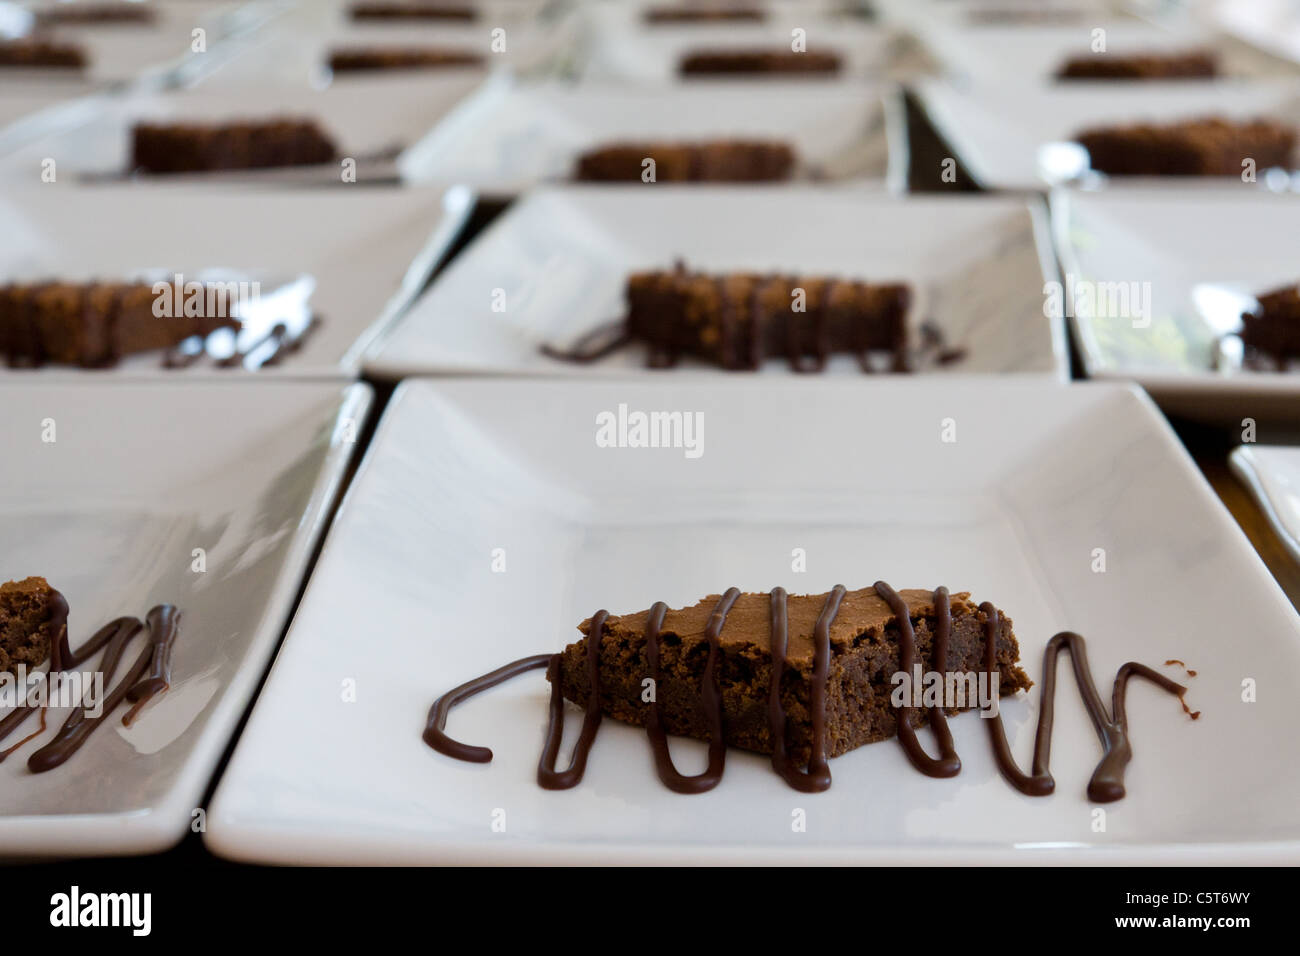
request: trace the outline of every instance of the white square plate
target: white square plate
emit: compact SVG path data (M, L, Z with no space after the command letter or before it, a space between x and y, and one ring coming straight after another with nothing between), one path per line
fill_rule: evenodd
M152 19L146 22L75 24L55 24L47 28L46 33L57 42L76 45L84 51L87 62L85 69L0 69L0 81L7 85L12 75L24 85L43 86L63 79L95 84L130 82L144 76L159 78L190 54L195 30L204 30L204 43L214 44L232 32L237 23L238 0L188 0L182 3L145 3L153 12ZM2 33L7 25L20 24L19 36L31 30L31 16L8 17L11 10L24 8L22 4L0 0L0 29ZM41 3L30 5L37 10L61 6L76 7L77 3Z
M463 191L446 194L423 188L384 192L359 186L281 191L202 187L189 183L162 183L147 189L124 186L43 185L8 190L0 199L0 216L9 226L0 236L0 281L169 279L180 272L187 281L203 281L205 276L257 280L265 297L286 284L298 283L307 293L306 305L320 320L299 350L257 374L309 377L356 375L362 350L374 335L409 305L462 225L472 203ZM160 352L129 356L112 369L83 372L52 364L36 370L0 368L0 379L71 373L89 374L99 381L124 377L230 376L242 374L201 361L183 370L163 369ZM248 335L261 334L250 324Z
M799 175L814 170L834 179L901 177L903 170L899 132L901 117L895 91L859 85L775 81L763 84L761 96L748 83L702 81L662 88L633 85L600 87L555 83L521 84L499 74L453 111L429 135L402 155L399 165L405 180L417 182L464 183L487 192L512 194L546 180L569 180L578 154L618 140L689 140L731 138L762 138L789 141L799 156Z
M679 256L694 269L795 272L881 281L904 280L917 291L913 321L929 320L943 330L948 345L966 348L964 360L935 369L938 374L1028 372L1066 376L1063 324L1043 316L1043 282L1055 272L1042 204L1002 198L896 198L876 189L856 187L690 187L586 185L537 189L521 200L449 266L436 283L368 354L366 370L382 378L449 372L521 372L551 374L647 373L643 347L631 347L589 366L549 359L538 350L543 343L560 346L622 314L626 276L642 268L670 268ZM829 372L862 376L856 361L846 355L828 365ZM763 371L789 375L787 363L773 359ZM503 291L506 311L494 311L493 289ZM716 371L703 363L682 363L681 370Z
M1243 305L1248 308L1250 296L1300 280L1300 265L1294 256L1296 223L1300 220L1300 195L1267 191L1238 184L1218 188L1090 191L1060 190L1053 194L1053 222L1062 269L1083 303L1068 310L1088 376L1137 380L1169 411L1202 419L1239 422L1243 416L1300 420L1300 373L1252 370L1236 367L1219 342L1222 335L1239 330ZM1085 291L1129 290L1131 302L1149 299L1149 309L1089 308Z
M1211 49L1220 57L1220 70L1229 77L1296 76L1299 72L1293 64L1268 56L1244 43L1232 43L1229 39L1205 29L1183 28L1172 30L1134 19L1086 22L1067 26L1002 26L973 29L936 29L926 33L926 44L956 82L1009 85L1029 83L1079 85L1079 80L1058 81L1056 75L1069 58L1089 54L1101 58L1155 52L1180 52L1196 49ZM1109 81L1116 94L1125 97L1141 87L1120 81ZM1105 30L1105 51L1092 52L1094 30ZM1186 81L1203 84L1213 79Z
M694 83L698 80L679 76L678 68L683 55L704 50L749 49L791 49L794 29L802 30L806 53L838 53L842 67L835 75L803 77L806 82L832 82L849 79L880 78L887 73L897 49L895 32L879 25L821 15L806 7L790 5L770 10L765 21L648 25L641 20L647 5L598 4L585 10L588 32L582 58L581 76L591 82L634 81L646 83ZM780 74L735 78L766 83ZM760 86L753 94L763 94Z
M1300 619L1149 401L1132 387L1013 381L747 381L729 389L679 379L652 382L407 381L397 393L341 509L284 646L213 800L206 841L221 856L274 863L585 862L1129 862L1300 859L1300 767L1287 759L1300 704L1279 677L1300 669ZM463 764L431 751L420 739L429 706L438 695L511 659L561 649L598 607L626 613L663 600L676 607L728 587L818 593L838 583L862 587L880 578L901 586L964 588L1013 615L1027 673L1040 681L1045 642L1065 627L1083 632L1104 694L1122 662L1180 659L1197 671L1188 700L1203 716L1193 723L1167 694L1135 682L1128 700L1134 752L1125 799L1107 807L1103 833L1084 792L1101 749L1069 675L1062 673L1052 754L1058 793L1048 798L1023 797L1000 779L977 715L951 721L964 767L957 779L935 780L914 771L896 742L866 746L831 762L835 783L826 794L799 795L773 774L768 758L732 749L723 783L703 796L674 795L657 781L644 730L605 720L578 788L544 792L535 781L549 686L536 672L456 708L448 731L496 750L490 765ZM595 444L596 416L626 404L630 410L699 412L705 420L698 458L679 448L608 448ZM1001 704L1016 757L1028 761L1039 702L1037 689ZM702 745L672 741L683 773L702 767ZM1242 703L1243 678L1258 680L1258 702ZM807 832L791 832L793 810L806 810ZM1094 574L1094 548L1105 548L1108 571ZM794 548L805 550L807 572L792 573ZM955 420L956 442L941 440L944 418Z
M1255 497L1280 539L1298 563L1300 560L1300 446L1240 445L1232 452L1229 459L1232 469Z
M106 389L75 383L28 382L20 386L0 385L0 433L6 464L0 486L0 582L39 574L64 593L70 605L69 636L74 648L114 617L143 616L156 603L173 603L182 611L169 691L148 705L128 730L115 712L64 765L42 774L30 773L26 758L56 731L70 711L52 708L46 733L0 763L0 857L147 853L164 849L189 830L205 787L273 651L334 497L372 396L366 385L278 383L259 386L142 384ZM37 725L31 716L4 744L10 746ZM193 571L196 547L206 551L206 571ZM55 441L45 442L52 419Z
M45 129L28 131L27 141L0 157L0 183L40 183L43 160L54 158L61 179L125 180L131 160L131 132L137 122L224 122L290 117L314 120L334 142L340 156L356 160L356 181L390 180L397 176L401 151L425 135L444 114L482 82L481 71L460 70L434 74L419 82L393 82L393 77L360 77L319 90L294 86L267 86L252 96L246 88L216 89L193 88L163 92L141 91L99 101L95 111L49 113ZM168 180L264 182L338 185L343 181L340 162L271 169L143 176L129 181L152 184Z
M919 80L916 92L931 120L979 185L988 189L1037 190L1088 172L1087 153L1071 139L1086 128L1146 121L1171 122L1216 114L1241 120L1264 116L1300 125L1300 86L1288 82L1250 81L1139 83L1118 90L1113 82L1061 85L963 89L943 80ZM1236 182L1232 177L1172 177L1182 186L1221 181Z

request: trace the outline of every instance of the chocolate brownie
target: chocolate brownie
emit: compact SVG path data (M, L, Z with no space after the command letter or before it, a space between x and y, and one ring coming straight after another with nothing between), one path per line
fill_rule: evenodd
M766 12L759 7L739 6L656 6L647 8L643 14L643 20L649 24L679 24L725 22L763 22L766 18Z
M871 587L845 593L829 629L830 654L825 695L826 754L832 757L897 734L898 712L891 700L900 663L898 623L888 602ZM725 743L767 755L774 751L768 716L772 672L772 599L768 594L744 593L735 599L717 636L719 655L716 677L721 694ZM659 631L659 678L654 688L663 726L668 733L708 740L710 736L707 716L700 704L710 643L706 631L721 598L715 594L688 608L667 611ZM600 711L623 722L644 726L649 715L644 696L652 668L647 656L646 630L650 610L605 619L598 657ZM815 657L814 629L828 595L789 595L787 603L788 638L780 687L789 752L797 763L808 760L812 736L810 694ZM950 595L951 622L945 674L970 674L984 670L986 614L964 593ZM588 646L592 618L578 626L584 637L564 649L557 668L547 672L566 698L584 707L589 695ZM897 592L908 608L922 674L932 671L935 630L934 591L905 590ZM1009 617L999 614L995 645L999 696L1010 695L1033 684L1018 664L1019 648Z
M89 61L82 47L73 44L35 37L10 40L0 39L0 67L67 68L77 69L84 68Z
M58 632L66 621L66 608L57 592L41 577L30 577L23 580L0 584L0 672L15 672L18 665L23 663L29 669L38 666L49 657L52 645L61 636Z
M1219 75L1218 57L1211 51L1198 50L1178 53L1146 53L1130 55L1100 54L1089 54L1072 57L1063 64L1057 74L1058 79L1090 79L1157 80L1188 78L1211 78Z
M132 168L151 173L174 173L310 165L330 162L338 155L333 141L311 120L286 118L222 123L138 123L132 131Z
M40 26L79 25L139 24L150 23L156 19L156 9L146 4L127 0L107 0L103 2L81 0L74 3L59 3L39 9L36 14L36 21Z
M159 298L152 285L140 283L45 283L0 285L0 352L12 366L35 366L48 363L96 367L108 366L124 355L170 347L196 335L205 337L220 328L239 329L240 321L218 305L214 315L154 315L154 304ZM214 305L222 300L213 295Z
M612 144L594 149L578 157L575 179L583 181L641 181L646 158L655 160L655 182L715 181L720 182L752 182L785 180L791 177L796 159L794 151L787 144L769 141L720 140L700 143L630 142Z
M479 66L484 63L484 56L470 51L446 48L422 47L384 48L358 47L336 49L330 54L329 65L334 73L422 68L445 68Z
M840 72L842 63L839 54L827 52L796 52L783 47L768 49L718 49L689 52L683 56L679 64L679 73L684 76L707 76L749 74L833 74Z
M445 3L413 2L401 2L401 0L368 0L351 5L350 15L353 20L432 20L475 21L479 14L473 6Z
M899 283L876 284L823 277L800 277L738 273L714 276L679 268L633 274L627 281L626 334L651 346L653 364L668 364L679 355L691 355L729 369L755 369L767 357L785 356L799 369L809 357L818 368L829 354L885 352L898 356L907 344L906 317L911 297L909 286Z
M1276 166L1292 167L1297 135L1293 127L1268 119L1234 121L1218 117L1163 124L1140 123L1131 125L1088 129L1074 138L1088 150L1092 168L1113 175L1241 175L1245 159L1252 159L1259 171Z
M1272 358L1279 367L1284 367L1291 360L1300 358L1300 286L1291 285L1259 295L1257 308L1242 314L1242 328L1239 335L1246 349L1255 356Z

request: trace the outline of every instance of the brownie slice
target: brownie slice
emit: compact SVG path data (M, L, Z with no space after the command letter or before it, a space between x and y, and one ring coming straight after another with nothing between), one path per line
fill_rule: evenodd
M181 314L157 316L153 309L158 297L150 283L41 283L0 285L0 355L6 356L10 366L35 366L49 363L95 367L108 366L124 355L171 347L195 335L206 336L220 328L239 329L240 321L229 313L229 303L210 314L189 315Z
M1211 51L1197 50L1188 52L1166 53L1146 53L1122 56L1113 54L1089 54L1072 57L1064 63L1056 75L1060 79L1163 80L1185 78L1211 78L1219 75L1218 57Z
M429 47L382 48L359 47L335 49L330 55L329 64L333 73L348 72L480 66L484 63L484 56L470 51Z
M887 602L872 587L846 592L830 628L830 656L826 700L826 750L831 757L896 735L899 713L892 703L893 677L900 669L897 621ZM726 744L768 755L774 750L769 724L769 700L772 671L771 596L748 592L737 597L720 632L718 677L723 709ZM703 673L709 651L706 629L720 597L714 594L691 607L667 612L660 631L660 675L654 691L666 732L708 740L707 720L700 707ZM650 611L607 618L599 646L598 663L601 712L619 720L644 727L649 709L643 701L643 682L652 674L646 652L645 630ZM807 761L811 747L810 689L815 656L814 629L827 595L789 595L787 607L789 638L780 687L790 753L798 763ZM951 619L947 673L981 672L984 666L985 617L966 592L950 595ZM590 618L578 626L584 638L564 648L557 673L547 673L568 700L585 707L590 692L587 657L592 622ZM1018 664L1019 649L1010 618L1000 613L995 645L999 695L1007 696L1033 684ZM899 592L909 611L922 672L931 671L936 608L931 590L904 590Z
M23 580L0 584L0 672L14 672L20 663L32 668L41 664L49 657L53 642L57 641L66 622L66 605L59 594L41 577L30 577Z
M724 49L695 51L684 55L679 64L679 73L684 76L707 76L749 74L837 74L842 66L840 55L827 52L796 52L787 48L767 49Z
M1297 134L1292 127L1269 119L1260 119L1238 122L1216 116L1161 125L1146 123L1086 130L1074 138L1089 151L1092 169L1115 175L1241 175L1243 159L1254 159L1257 169L1292 166Z
M74 25L145 24L156 20L156 9L147 4L125 0L111 0L107 2L88 2L80 0L75 3L58 3L39 10L36 14L36 22L43 27Z
M282 118L260 121L217 123L138 123L132 131L132 168L151 173L175 173L311 165L329 162L338 154L334 143L312 120Z
M10 40L0 39L0 67L84 68L88 61L84 50L77 45L34 37Z
M1300 359L1300 286L1292 285L1259 295L1257 308L1242 314L1242 328L1239 335L1245 348L1254 354L1271 357L1282 368L1292 359Z
M785 180L791 177L795 163L795 153L787 144L769 141L721 140L699 143L639 142L615 143L579 155L575 177L579 181L641 181L644 159L655 159L655 182L713 181L718 182L752 182Z
M910 287L901 283L870 283L822 277L802 277L741 273L714 275L688 271L680 266L675 270L637 273L628 277L626 331L630 337L647 343L662 362L652 358L652 364L670 364L679 355L691 355L729 369L753 369L768 357L785 356L799 369L811 357L817 369L830 354L887 352L898 358L907 345L906 318L911 299Z
M350 9L350 17L355 20L429 20L474 21L479 16L473 6L445 3L419 2L402 2L398 0L366 0L352 5Z
M766 12L759 7L722 5L692 6L679 5L669 6L651 6L643 12L643 20L649 24L676 24L730 22L763 22L766 18Z

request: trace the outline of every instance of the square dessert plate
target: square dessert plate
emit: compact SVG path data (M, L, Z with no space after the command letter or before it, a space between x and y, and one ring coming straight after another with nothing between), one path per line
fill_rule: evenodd
M1300 126L1300 89L1294 82L1267 80L1228 80L1209 83L1180 81L1136 83L1119 90L1114 82L984 87L961 87L947 80L925 79L917 81L917 95L931 120L979 185L988 189L1039 190L1089 174L1087 152L1072 139L1087 128L1143 122L1173 122L1213 115L1242 120L1263 116ZM1236 180L1232 177L1167 177L1182 187Z
M770 8L762 22L647 24L642 19L650 5L600 4L584 10L588 31L581 57L580 75L587 81L631 81L660 84L698 81L678 74L679 63L684 55L705 50L766 49L790 51L795 30L801 30L806 53L832 53L840 56L841 68L835 73L802 77L809 83L885 77L898 50L898 35L882 25L823 15L808 6L794 5ZM738 76L737 81L762 81L781 78L781 74Z
M1300 64L1300 10L1289 0L1211 0L1200 8L1199 15L1211 25L1262 49Z
M941 330L948 346L966 350L962 360L946 366L922 366L935 374L1027 372L1066 377L1063 323L1044 317L1043 286L1056 273L1042 203L1014 198L898 198L879 189L857 186L682 187L638 185L543 186L519 201L462 253L388 334L375 342L364 363L368 373L387 379L446 372L515 372L580 375L664 372L646 369L645 347L636 344L590 365L559 361L541 353L541 345L566 346L586 332L622 316L626 275L640 269L670 269L679 257L692 268L825 275L874 281L906 280L915 292L911 323L928 322ZM854 358L840 355L828 363L828 374L862 374ZM678 371L697 374L718 371L707 364L683 361ZM766 374L790 375L787 362L773 359L762 367Z
M1300 619L1148 398L1132 386L970 378L939 381L750 380L723 390L707 382L407 380L395 396L337 517L289 634L211 803L206 843L225 858L274 863L922 863L1106 863L1300 860L1300 767L1276 755L1289 753L1300 702L1268 677L1300 669ZM1067 627L1087 636L1089 661L1108 700L1112 677L1126 660L1145 661L1190 684L1191 721L1175 698L1137 681L1127 695L1133 750L1125 798L1098 815L1085 792L1101 748L1068 672L1061 673L1051 757L1058 791L1047 799L1022 796L999 777L979 715L959 715L951 724L964 769L945 781L919 775L891 740L831 760L834 786L815 796L790 790L763 756L730 749L720 786L700 796L675 795L658 782L644 730L605 719L577 788L546 792L535 781L550 688L536 671L456 707L446 728L453 737L494 749L491 764L465 764L434 752L420 739L431 702L452 687L522 656L560 651L598 608L631 613L659 600L681 607L728 588L814 593L881 580L903 587L947 586L996 603L1014 618L1025 670L1040 683L1047 639ZM596 441L600 417L678 411L696 427L652 448ZM1040 702L1038 689L1001 702L1016 758L1028 762ZM703 768L704 745L674 737L671 747L683 774ZM579 709L567 705L567 739L576 737ZM1255 703L1242 702L1245 679L1259 683ZM1199 673L1194 679L1164 662L1176 658Z
M207 89L202 86L164 91L140 89L125 95L101 100L96 110L74 113L49 111L43 128L26 130L26 140L7 151L0 139L0 183L40 182L43 161L54 158L61 180L87 180L100 184L120 182L147 183L181 179L205 182L228 180L243 183L336 185L343 181L341 158L354 159L356 182L396 181L401 152L426 134L442 116L484 81L480 71L459 70L433 75L417 83L394 83L391 77L363 77L317 89L295 85L262 86L253 97L247 88ZM334 143L341 161L303 166L131 177L130 173L132 128L139 122L220 123L285 117L313 120Z
M1300 66L1268 55L1243 42L1236 42L1202 27L1184 26L1174 30L1134 18L1067 25L1025 26L993 26L971 29L936 28L925 33L925 44L957 83L1012 85L1031 83L1072 87L1089 81L1059 80L1055 76L1068 60L1077 56L1123 56L1157 52L1176 53L1202 49L1212 51L1219 59L1219 71L1227 77L1300 76ZM1139 86L1121 81L1111 81L1112 90L1126 96ZM1104 30L1105 50L1098 52L1092 51L1095 30ZM1213 78L1185 82L1213 83Z
M1239 421L1243 416L1300 421L1300 372L1242 368L1239 341L1230 335L1241 328L1240 314L1253 306L1253 295L1300 281L1300 269L1293 255L1296 223L1300 216L1300 195L1237 184L1216 188L1141 190L1128 188L1093 191L1060 189L1051 196L1058 254L1065 277L1066 310L1075 331L1085 371L1090 377L1137 380L1168 411L1204 420Z
M75 45L83 50L87 63L84 69L0 69L0 83L13 79L24 85L41 86L63 80L93 84L124 83L144 77L161 78L191 53L195 29L204 31L203 42L215 44L237 30L239 7L249 5L233 0L188 0L184 2L142 4L153 11L150 20L90 23L54 23L43 29L44 34L57 42ZM76 7L76 2L29 4L0 0L0 35L27 35L36 24L34 11ZM81 2L81 6L94 6L89 2Z
M764 82L760 97L747 82L701 81L664 87L635 84L599 86L553 82L523 83L505 74L497 74L450 113L428 135L403 154L398 162L404 180L417 182L464 183L488 193L515 194L540 183L569 180L578 156L584 151L615 142L633 140L685 141L736 138L776 139L791 144L799 158L795 176L834 179L885 179L897 187L904 173L901 111L896 89L872 86L781 81Z
M163 850L190 829L204 789L271 657L338 488L372 398L367 385L337 383L272 383L249 387L217 383L174 385L141 383L106 389L80 382L0 383L0 429L6 464L0 478L0 581L43 575L70 603L69 639L77 647L102 625L122 615L142 618L153 605L170 602L181 610L180 631L173 650L171 689L148 705L128 729L115 711L63 765L39 775L28 770L27 757L55 734L72 708L51 708L46 732L0 762L0 855L6 858L141 853ZM31 716L4 743L7 748L38 727ZM135 639L125 659L133 660L143 639Z
M1300 562L1300 446L1274 446L1251 444L1238 446L1230 455L1229 462L1233 471L1254 496L1280 539L1297 562Z
M398 192L342 185L275 192L168 182L146 189L123 186L36 185L7 190L0 198L0 214L9 227L0 236L0 281L173 281L177 273L186 281L241 281L258 293L241 338L254 341L271 323L306 310L318 321L301 346L276 364L247 369L261 375L311 377L356 375L363 348L412 301L462 226L473 201L464 190L442 191L416 187ZM127 357L111 369L86 370L50 365L35 370L0 367L0 379L32 381L33 376L76 374L102 381L122 378L239 376L245 369L220 368L207 359L181 369L165 368L159 351Z

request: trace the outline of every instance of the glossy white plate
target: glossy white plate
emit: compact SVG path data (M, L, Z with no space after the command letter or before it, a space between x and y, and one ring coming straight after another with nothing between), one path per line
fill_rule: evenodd
M883 77L898 51L896 34L882 26L848 18L819 14L808 6L789 5L771 9L764 21L649 25L641 19L648 5L598 4L584 10L587 22L579 72L586 82L697 83L696 79L680 77L678 70L683 55L704 50L755 49L791 50L796 29L807 53L836 53L841 59L841 69L833 75L812 75L801 79L808 82L826 82ZM781 77L777 75L734 78L740 81L765 81ZM761 86L753 94L762 96Z
M644 346L633 346L588 366L557 361L540 353L541 345L564 346L623 313L626 275L639 269L670 268L679 256L694 269L780 271L910 283L916 294L910 322L937 324L951 346L968 350L964 360L930 370L941 374L1029 372L1066 377L1063 324L1043 316L1043 284L1054 272L1044 208L1037 202L997 198L949 199L893 197L878 189L790 186L742 188L590 185L542 188L523 198L457 258L390 333L375 343L364 362L368 373L384 378L451 372L517 372L578 375L638 373L663 374L646 368ZM862 376L855 359L845 355L831 361L828 373ZM774 359L763 367L768 374L789 374L786 362ZM710 365L683 361L681 371L717 371ZM493 290L499 288L506 308L497 310Z
M1075 86L1088 81L1056 79L1057 72L1072 57L1089 55L1099 58L1158 52L1176 53L1197 49L1212 49L1219 57L1220 69L1227 77L1298 76L1296 66L1266 55L1244 43L1236 43L1210 30L1185 27L1173 30L1135 19L1096 20L1065 26L995 26L973 29L936 29L926 32L925 42L955 81L982 84L1031 84ZM1110 81L1115 94L1125 96L1141 86L1121 81ZM1094 31L1104 30L1105 51L1093 51ZM1206 84L1214 80L1187 80L1194 84Z
M395 396L333 526L299 612L211 805L207 844L222 857L274 863L593 862L1121 863L1300 860L1300 766L1269 756L1288 753L1300 704L1277 677L1300 669L1300 619L1149 400L1132 387L997 380L902 381L748 380L730 388L679 379L669 382L407 381ZM548 683L535 671L456 708L447 728L457 738L494 748L493 763L470 766L431 751L420 739L429 705L440 693L511 660L562 648L597 607L628 613L662 600L677 606L729 587L821 592L838 582L863 587L881 578L900 586L964 588L1013 615L1027 673L1040 680L1045 642L1064 627L1083 633L1104 696L1122 662L1182 660L1198 672L1187 699L1203 716L1193 722L1167 694L1135 682L1127 700L1134 749L1126 799L1106 807L1103 833L1084 791L1101 749L1063 661L1051 762L1058 793L1046 799L1021 796L999 777L978 715L951 721L964 769L954 780L919 775L894 741L862 748L832 761L833 787L821 795L799 795L773 774L767 758L732 749L718 789L686 798L657 782L644 730L605 720L582 782L572 791L542 791L534 779L547 716ZM686 447L600 447L595 440L597 414L629 409L703 415L701 455L687 458ZM1016 757L1028 761L1039 703L1037 690L1001 705ZM703 767L703 746L674 739L675 758L686 774ZM1242 679L1258 681L1257 702L1242 703ZM1107 571L1094 573L1095 548L1105 548ZM793 832L794 810L806 811L806 832ZM941 440L951 418L957 441ZM807 571L793 571L801 548Z
M169 691L146 707L129 730L114 715L62 766L39 776L28 771L26 758L61 726L68 710L51 710L48 731L0 764L0 857L146 853L166 848L204 820L196 811L206 785L273 652L366 415L372 393L365 385L276 383L258 386L137 384L108 389L68 382L28 382L21 385L0 384L0 435L7 465L0 480L0 581L43 575L66 595L71 609L68 632L75 647L115 616L143 616L155 603L175 603L183 613ZM38 725L31 717L4 744L9 746ZM195 572L195 549L203 549L204 571Z
M1251 296L1300 280L1300 266L1293 255L1296 222L1300 220L1300 195L1238 185L1189 189L1110 189L1098 191L1060 190L1052 195L1053 223L1062 269L1076 290L1070 315L1086 373L1093 377L1137 380L1169 411L1203 419L1239 422L1243 416L1300 420L1300 373L1243 370L1229 343L1221 346L1220 337L1240 329L1240 315ZM1127 308L1107 290L1113 290L1142 305Z
M369 189L359 185L280 191L203 187L191 183L161 183L147 188L58 184L11 189L0 197L0 215L9 227L0 234L0 281L160 279L181 273L186 282L217 278L259 282L263 298L285 284L298 283L319 323L300 350L257 374L306 377L356 375L364 347L413 300L461 227L472 203L464 191L443 192L420 188L397 191ZM11 370L0 363L0 380L74 372L101 381L118 378L241 375L239 370L217 369L203 361L181 371L164 369L157 352L128 357L112 369L87 372L52 366L38 370Z
M1265 116L1300 125L1300 86L1282 81L1225 81L1208 84L1180 81L1132 84L1120 89L1106 82L1073 85L963 88L944 80L920 80L916 91L929 117L977 183L989 189L1036 190L1088 173L1087 153L1071 139L1086 128L1141 122L1171 122L1212 115L1243 119ZM1181 186L1239 182L1233 177L1167 177Z
M344 181L341 162L263 170L242 170L125 178L130 164L132 127L139 122L229 122L287 117L314 120L334 142L340 157L354 160L356 182L395 179L401 151L419 140L445 114L483 81L480 71L461 70L435 74L419 82L392 82L390 76L356 78L320 90L290 85L265 85L254 95L246 88L206 89L202 86L165 92L142 90L98 102L94 111L52 114L42 130L29 132L26 141L0 158L0 184L39 182L44 160L55 159L59 176L67 180L124 181L152 184L163 180L184 179L205 182L225 180L256 183L338 185Z
M1229 460L1232 469L1256 498L1279 538L1299 563L1300 561L1300 447L1255 445L1240 445L1231 454Z
M739 137L777 139L791 143L799 155L801 176L814 169L833 179L902 177L901 116L896 91L854 84L828 84L791 81L764 83L761 97L747 83L700 81L660 89L633 84L592 86L555 83L523 84L499 74L459 105L430 134L403 154L398 165L406 181L468 184L486 192L512 194L542 182L570 179L577 157L586 150L622 140L695 140Z

